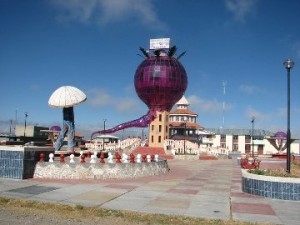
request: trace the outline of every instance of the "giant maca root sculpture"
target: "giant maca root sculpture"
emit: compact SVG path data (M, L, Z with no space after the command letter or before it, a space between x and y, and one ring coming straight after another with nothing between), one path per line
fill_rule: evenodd
M91 137L98 133L100 134L111 133L130 127L147 127L156 117L156 111L170 111L172 107L183 95L187 87L187 76L184 68L178 59L183 56L185 52L181 54L176 58L174 56L177 50L176 46L172 46L167 53L165 49L156 49L151 53L141 48L140 49L146 59L139 65L135 73L134 81L136 92L140 99L148 106L149 110L147 114L137 119L119 125L111 129L98 131L92 133Z

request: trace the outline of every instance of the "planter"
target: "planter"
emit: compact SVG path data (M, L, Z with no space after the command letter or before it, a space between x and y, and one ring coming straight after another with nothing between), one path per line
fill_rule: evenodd
M248 170L242 169L242 190L247 193L275 199L289 200L300 201L300 178L275 177L270 176L266 176L254 174L249 173Z

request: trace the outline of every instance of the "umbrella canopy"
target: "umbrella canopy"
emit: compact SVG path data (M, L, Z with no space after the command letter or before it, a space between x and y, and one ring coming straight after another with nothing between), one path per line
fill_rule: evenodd
M87 97L82 91L75 87L71 86L62 86L53 92L53 93L49 99L48 103L50 107L51 106L57 108L66 108L71 107L85 101L87 98Z

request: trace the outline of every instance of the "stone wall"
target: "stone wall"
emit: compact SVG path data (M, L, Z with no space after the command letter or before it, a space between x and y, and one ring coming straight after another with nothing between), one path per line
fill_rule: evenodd
M89 163L82 163L78 162L74 163L46 162L38 162L35 169L34 178L59 179L98 179L121 178L131 178L145 176L150 176L162 174L169 172L168 164L166 160L159 160L158 162L136 163L104 163L106 164L98 163L93 164Z

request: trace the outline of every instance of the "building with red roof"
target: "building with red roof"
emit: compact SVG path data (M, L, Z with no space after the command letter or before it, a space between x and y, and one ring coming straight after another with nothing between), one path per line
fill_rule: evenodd
M169 135L170 139L179 140L188 140L194 142L199 142L201 137L200 138L200 134L204 131L204 127L201 125L197 123L197 118L198 114L193 112L192 111L188 109L189 103L185 97L183 96L176 104L177 108L169 112Z

